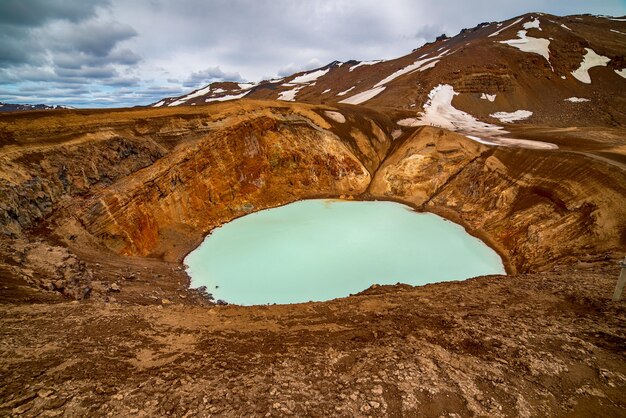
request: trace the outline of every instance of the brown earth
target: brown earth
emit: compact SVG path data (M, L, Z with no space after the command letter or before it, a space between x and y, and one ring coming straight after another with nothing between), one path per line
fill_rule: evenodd
M520 129L515 135L571 145L548 151L485 146L440 128L398 128L395 113L362 108L246 100L209 106L99 111L58 111L0 116L0 273L1 281L0 410L4 415L45 416L286 416L622 416L625 406L625 302L609 302L618 272L616 264L626 249L626 179L623 135L604 127L568 130L537 126ZM213 227L253 211L312 197L395 200L449 217L486 241L502 255L511 275L416 287L403 285L374 287L356 296L327 302L294 305L243 307L214 305L203 291L191 291L180 261ZM329 116L328 111L341 112L345 123Z

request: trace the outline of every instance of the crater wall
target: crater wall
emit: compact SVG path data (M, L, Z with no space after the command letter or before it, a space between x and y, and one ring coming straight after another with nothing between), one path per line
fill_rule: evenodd
M494 247L507 260L511 271L545 270L561 263L574 264L621 257L626 245L626 177L623 170L582 153L489 147L452 132L429 127L400 131L387 116L369 109L245 101L205 107L96 112L58 112L49 117L30 116L1 122L2 148L0 227L6 237L35 236L51 236L67 245L99 247L123 255L159 258L168 261L180 261L213 227L253 211L313 197L338 197L398 200L423 210L435 212L460 223ZM327 117L327 110L341 111L346 120Z

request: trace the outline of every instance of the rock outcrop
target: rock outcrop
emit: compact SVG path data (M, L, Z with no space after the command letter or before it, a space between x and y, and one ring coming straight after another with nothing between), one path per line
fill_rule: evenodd
M626 208L623 203L626 195L626 173L608 162L598 161L588 156L567 152L490 147L479 144L464 136L437 129L421 128L403 142L385 161L374 177L370 190L373 195L409 202L426 210L441 213L459 221L471 231L476 231L504 254L514 271L546 270L558 263L574 264L581 262L620 258L626 243Z

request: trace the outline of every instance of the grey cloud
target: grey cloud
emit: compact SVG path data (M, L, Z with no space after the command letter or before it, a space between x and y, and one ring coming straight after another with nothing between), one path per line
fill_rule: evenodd
M0 66L5 68L11 66L25 64L32 64L36 65L41 64L46 60L43 54L45 50L39 43L37 39L33 37L30 31L19 28L12 31L9 35L2 24L0 26Z
M110 80L107 80L104 84L108 86L115 87L120 87L137 86L140 82L142 80L137 77L117 77Z
M20 82L25 83L32 82L51 81L58 76L53 72L45 69L34 67L26 67L17 69L13 68L8 68L0 69L0 84L7 84Z
M56 67L66 69L79 69L83 67L99 67L111 64L119 64L127 66L134 65L141 61L142 58L129 49L113 50L106 57L101 57L80 53L59 52L54 55L53 62Z
M210 67L201 71L195 72L190 75L182 84L187 87L192 87L211 82L218 81L244 81L240 74L236 72L232 72L228 73L221 70L219 66Z
M119 75L116 69L110 66L108 67L90 67L74 69L72 68L56 68L55 71L58 76L63 77L70 78L77 77L84 78L107 79L115 77Z
M50 20L59 19L63 19L76 22L94 16L98 7L109 6L110 0L64 0L60 1L42 0L2 0L0 3L0 24L6 24L16 26L39 26Z
M138 34L131 26L109 21L95 21L91 20L86 22L82 22L76 25L70 24L56 26L47 31L49 39L48 43L51 48L62 51L76 51L97 57L106 57L118 43L130 39Z

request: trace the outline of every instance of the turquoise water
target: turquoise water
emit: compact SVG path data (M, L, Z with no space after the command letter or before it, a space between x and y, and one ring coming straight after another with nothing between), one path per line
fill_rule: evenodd
M504 267L498 254L480 240L470 235L460 226L433 214L416 212L404 205L388 201L366 202L331 200L306 200L254 213L234 220L213 231L200 246L185 258L192 287L206 286L215 298L242 305L323 301L359 292L375 284L394 284L398 282L416 285L453 280L459 280L485 274L504 274Z

